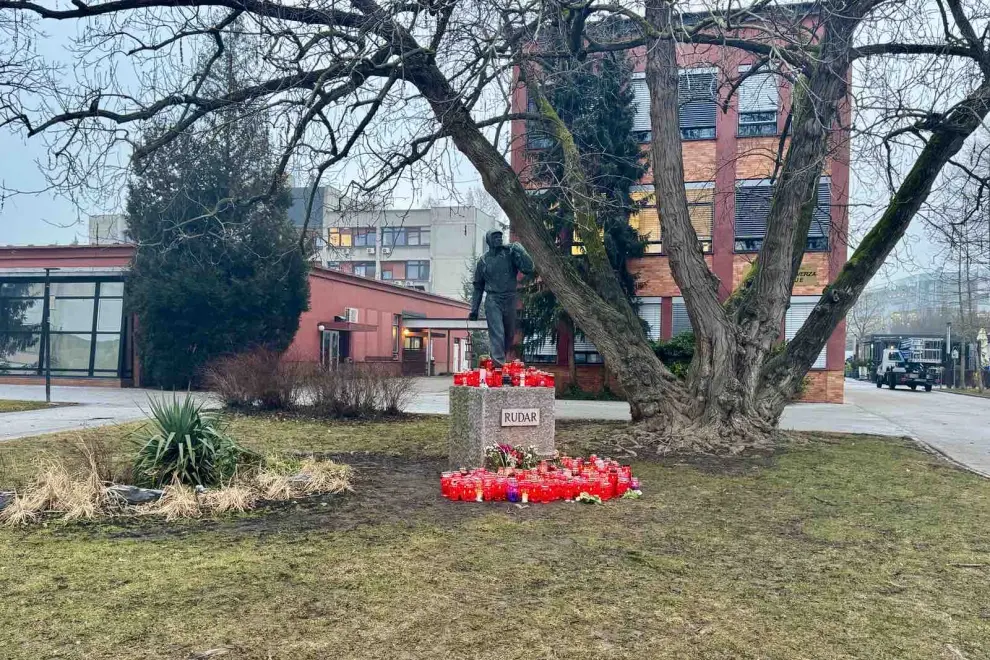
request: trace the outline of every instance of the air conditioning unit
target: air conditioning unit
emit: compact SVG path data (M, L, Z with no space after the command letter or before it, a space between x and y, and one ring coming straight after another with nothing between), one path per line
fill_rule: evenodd
M359 310L356 308L352 308L348 307L343 311L345 312L344 316L345 316L347 322L352 323L359 323Z
M376 249L375 247L368 247L367 250L367 254L370 255L375 255Z
M383 248L382 249L382 254L387 256L391 254L392 252L392 248L385 247Z

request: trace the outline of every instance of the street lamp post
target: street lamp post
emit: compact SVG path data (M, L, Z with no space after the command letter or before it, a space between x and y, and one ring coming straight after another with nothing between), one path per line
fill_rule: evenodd
M943 355L943 364L948 357L951 361L951 354L952 350L951 343L951 322L947 322L946 327L946 346ZM954 360L953 363L953 380L955 380L955 375ZM942 383L943 390L945 387L945 379L943 376Z
M51 354L50 326L51 306L52 306L50 290L51 288L50 275L52 270L59 270L58 268L46 267L45 272L43 314L43 335L44 357L45 385L46 403L51 403L51 365L50 352Z

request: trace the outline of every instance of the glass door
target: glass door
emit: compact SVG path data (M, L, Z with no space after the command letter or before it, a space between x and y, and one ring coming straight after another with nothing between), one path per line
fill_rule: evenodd
M321 340L321 363L324 368L330 370L334 370L339 363L340 355L340 338L339 331L333 330L323 330Z

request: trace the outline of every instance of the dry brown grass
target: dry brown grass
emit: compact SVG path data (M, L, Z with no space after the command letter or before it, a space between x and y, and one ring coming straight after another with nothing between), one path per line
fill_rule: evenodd
M13 502L0 512L0 521L9 524L21 524L37 520L42 512L62 513L62 519L69 520L96 517L105 507L108 501L104 482L93 464L80 474L71 474L63 462L52 458L39 459L39 472L33 484L24 491L17 494Z
M242 513L254 508L259 498L258 492L254 488L236 483L217 489L208 490L200 496L201 505L215 514L234 512Z
M301 480L301 491L308 495L319 494L334 494L349 490L353 473L353 469L348 465L308 458L304 460L301 465L299 475L306 478Z
M59 513L63 520L108 517L120 512L142 515L162 516L168 521L252 510L261 500L279 501L318 494L336 494L350 489L352 469L346 465L313 459L297 462L272 459L271 468L247 472L220 488L203 490L198 493L192 487L176 484L165 487L162 499L146 505L122 506L114 502L107 494L108 481L103 478L99 452L81 448L80 455L88 456L88 465L74 474L61 459L48 457L38 460L38 475L29 486L17 494L12 502L0 512L0 524L17 525L39 522L45 514Z
M35 502L27 500L22 497L15 497L0 513L0 522L10 526L23 525L35 522L39 519L40 515Z
M305 459L298 463L293 461L287 462L270 456L250 480L265 499L274 500L282 500L317 494L334 494L349 490L353 471L348 465L310 458Z
M293 492L293 485L291 475L265 470L261 470L256 475L254 481L263 498L270 500L282 500L291 499Z
M40 401L6 400L0 400L0 413L20 412L60 406L70 404L53 404Z
M163 516L167 522L182 518L198 518L202 513L199 498L193 488L179 484L173 484L163 487L164 494L161 499L156 502L139 507L140 514Z

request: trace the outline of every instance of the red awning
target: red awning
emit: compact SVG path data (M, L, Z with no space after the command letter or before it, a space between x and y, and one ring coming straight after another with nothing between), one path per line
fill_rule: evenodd
M319 322L317 327L323 326L325 330L347 331L360 332L368 332L377 331L378 327L377 325L364 324L341 321L331 321L329 322Z

